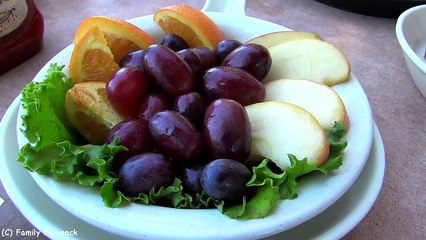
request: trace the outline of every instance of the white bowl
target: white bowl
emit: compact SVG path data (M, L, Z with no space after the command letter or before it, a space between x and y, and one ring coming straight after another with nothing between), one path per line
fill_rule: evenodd
M424 56L426 49L426 5L421 5L409 9L402 13L399 17L396 24L396 35L403 52L408 69L414 82L424 97L426 97L426 61Z

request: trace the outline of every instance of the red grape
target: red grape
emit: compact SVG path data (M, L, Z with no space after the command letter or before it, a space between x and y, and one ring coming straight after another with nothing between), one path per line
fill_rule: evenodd
M165 110L171 109L171 105L166 97L162 95L158 94L150 94L145 96L140 105L139 118L147 121L156 113Z
M186 48L188 49L184 49L176 53L180 56L180 57L186 61L186 62L190 67L194 76L196 82L202 75L203 71L203 67L197 54L192 51L193 50Z
M246 110L242 105L235 101L228 99L218 99L211 103L207 108L203 123L203 135L207 149L209 150L209 153L213 159L218 158L228 158L243 162L249 156L251 145L252 136L251 133L251 127Z
M185 117L176 111L167 110L165 111L159 112L150 118L149 123L149 129L153 140L154 146L166 155L181 162L186 162L194 160L201 152L203 144L201 135L193 124Z
M194 48L190 48L190 50L194 52L198 57L202 65L204 71L205 70L206 70L217 65L216 56L213 50L209 48L205 47L198 47Z
M180 113L190 120L195 126L200 126L203 120L205 110L207 106L204 100L200 94L196 92L191 92L186 94L182 95L175 99L174 105L173 106L173 110L174 110Z
M221 98L226 98L234 100L240 103L244 106L263 101L266 93L265 90L264 85L246 71L236 68L224 66L218 66L220 67L215 67L208 70L203 77L202 84L204 95L210 101Z
M264 46L257 44L243 44L228 54L226 58L222 61L221 65L225 66L229 66L241 69L246 71L251 74L260 81L264 78L269 71L271 67L272 60L269 52Z
M137 154L147 152L152 150L152 142L150 134L148 128L148 121L134 120L130 121L126 120L119 123L112 128L109 132L107 136L106 142L111 143L115 138L119 138L118 142L119 144L128 148L128 151L119 152L114 158L113 166L113 170L118 170L123 163L129 158Z
M215 53L217 60L218 63L222 63L223 59L225 59L226 56L235 49L242 45L243 44L239 41L230 39L224 39L217 44L215 49Z
M143 71L138 68L130 67L125 67L118 70L109 80L106 85L106 91L108 100L109 100L114 108L127 119L136 117L139 111L139 107L142 99L145 94L147 93L148 83L143 73Z
M152 45L144 51L143 64L144 69L147 74L166 95L173 98L191 91L193 87L194 81L191 68L189 66L180 56L170 49L162 45Z
M121 67L136 67L142 69L142 62L143 50L135 50L137 51L133 51L127 54L120 60L119 65Z
M161 45L163 45L167 47L176 52L189 47L185 40L178 35L171 33L165 35L164 36L161 42Z

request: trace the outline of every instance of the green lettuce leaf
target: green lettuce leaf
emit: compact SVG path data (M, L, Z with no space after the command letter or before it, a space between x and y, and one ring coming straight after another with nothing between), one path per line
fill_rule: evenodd
M63 67L53 63L48 70L47 74L42 82L29 82L21 92L22 96L22 106L25 112L21 115L23 127L20 129L29 142L19 150L17 161L22 163L24 167L30 171L45 175L51 175L54 179L62 181L73 180L84 186L92 186L96 183L100 183L104 181L112 178L110 171L113 156L118 152L126 150L124 146L118 146L116 141L110 144L100 146L88 144L80 146L73 145L80 142L81 138L71 126L67 118L65 110L65 99L66 93L71 86L71 82L62 71Z
M35 151L42 149L53 143L65 141L77 142L78 136L75 131L71 128L65 112L65 96L67 91L71 86L71 82L61 70L65 66L59 66L53 63L48 70L47 74L43 82L29 82L21 92L22 98L22 107L24 110L21 116L24 128L20 128L24 135L32 145Z
M326 131L326 135L330 148L330 152L328 158L324 164L318 167L313 165L309 164L306 158L301 160L297 159L297 157L290 154L288 155L291 163L291 165L286 171L288 176L284 183L280 187L280 191L282 199L292 199L297 198L297 178L304 175L308 174L312 172L319 172L327 176L330 171L338 169L343 163L343 159L341 153L345 149L347 145L347 141L342 141L346 129L343 124L339 122L335 122L334 127Z
M126 196L115 187L118 182L118 178L111 178L104 182L103 186L101 188L99 193L105 205L114 208L123 206L132 202L134 203L148 205L153 204L166 206L175 208L194 209L218 207L218 209L222 209L224 204L223 201L219 201L210 197L205 192L197 193L194 197L184 192L180 179L175 178L173 184L167 187L162 187L156 190L152 189L148 194L141 193L136 197L132 197Z
M271 213L280 199L279 187L274 185L272 178L267 178L263 180L264 184L256 187L255 193L253 197L246 203L246 198L243 199L243 203L239 205L234 206L227 208L222 212L230 218L241 219L252 219L265 217Z
M112 176L109 170L111 166L113 156L118 152L123 151L125 148L116 144L116 142L100 146L94 145L74 146L68 141L55 143L37 151L28 143L19 150L17 161L22 163L24 167L30 171L38 173L42 175L48 175L59 181L66 181L70 180L75 181L84 186L92 186L96 183L101 183L106 180L110 180Z
M118 181L118 178L113 178L105 181L100 189L99 194L105 205L106 206L112 208L116 208L122 206L126 203L129 203L120 192L116 190L115 185Z
M248 200L248 203L244 198L242 204L228 208L223 211L226 215L232 218L245 219L261 218L267 216L274 209L276 204L280 198L279 187L286 178L286 172L278 173L274 173L268 166L269 159L264 159L259 165L252 167L253 175L246 187L255 188L253 197Z
M345 149L347 145L347 141L343 141L341 140L345 134L346 130L345 126L340 122L335 122L334 127L330 129L325 132L328 142L330 146L330 155L335 155L337 152L337 154Z

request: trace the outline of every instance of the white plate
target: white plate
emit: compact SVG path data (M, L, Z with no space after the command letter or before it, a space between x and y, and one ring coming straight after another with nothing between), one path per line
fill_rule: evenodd
M220 213L215 209L195 210L179 209L133 204L122 208L112 209L104 206L96 189L82 187L72 183L59 183L48 177L31 174L39 186L57 203L65 209L82 220L106 231L126 237L132 237L148 239L249 239L265 237L284 231L305 222L323 211L333 204L349 189L360 173L369 155L373 137L373 120L368 100L361 86L352 74L349 81L338 85L335 88L346 105L350 121L350 128L345 137L349 143L344 155L344 164L338 171L332 172L329 176L311 175L300 180L299 198L289 201L282 201L273 213L265 218L246 221L233 220ZM207 14L220 26L226 37L245 41L255 36L269 32L289 29L266 21L244 16L238 16L218 13ZM152 20L152 16L144 16L130 21L143 29L156 39L159 40L163 34L159 28ZM72 46L69 46L57 55L37 74L34 81L41 81L50 63L68 64ZM22 135L18 130L18 142L21 147L26 140Z
M16 117L20 102L16 99L5 114L0 126L0 174L1 180L8 195L22 214L38 229L51 239L58 239L61 235L61 231L69 231L76 230L78 234L74 239L121 239L123 238L94 227L75 217L51 200L34 181L29 173L16 160L18 148L15 135ZM375 127L373 145L367 162L361 174L351 188L334 204L322 213L308 221L296 227L277 235L271 236L269 240L282 239L340 239L361 221L373 205L381 189L385 170L385 158L383 144L379 131Z

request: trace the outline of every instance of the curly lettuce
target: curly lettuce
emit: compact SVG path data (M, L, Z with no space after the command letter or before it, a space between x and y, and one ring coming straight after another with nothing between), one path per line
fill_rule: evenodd
M79 146L78 144L82 141L80 136L71 126L67 118L65 110L65 97L66 93L71 86L71 81L62 71L63 67L53 63L48 70L43 82L29 82L21 92L23 113L21 116L23 126L20 130L27 139L29 143L25 144L19 151L17 161L22 163L24 167L30 171L39 173L39 174L52 176L54 179L64 181L70 180L75 181L84 186L92 186L96 183L100 183L112 178L110 171L113 156L118 152L125 150L124 146L119 146L114 142L110 144L100 146L87 144Z
M22 163L24 167L30 171L50 176L59 181L74 181L83 186L90 186L99 185L99 194L106 206L111 207L119 207L130 203L147 204L157 204L177 208L190 208L194 209L215 207L224 214L234 219L246 219L261 218L271 214L279 201L286 199L293 199L297 197L297 178L312 172L319 172L326 175L331 171L338 168L342 165L342 152L348 143L341 140L346 130L343 124L336 122L335 127L327 131L326 135L330 145L330 153L329 158L324 165L317 167L308 163L306 159L298 159L292 155L288 155L292 165L284 171L278 172L270 167L271 160L266 159L257 165L252 167L253 175L246 187L253 188L254 195L249 198L244 197L238 205L229 206L224 202L212 198L203 192L193 196L184 192L181 182L177 177L171 186L153 189L147 194L142 193L135 197L127 197L116 188L118 177L111 170L111 164L116 153L127 150L115 141L110 144L101 145L83 144L81 136L73 129L68 120L65 111L65 94L71 87L71 81L62 71L63 67L52 63L43 82L30 82L22 91L22 106L24 110L22 117L23 126L21 130L29 142L20 149L17 161Z

